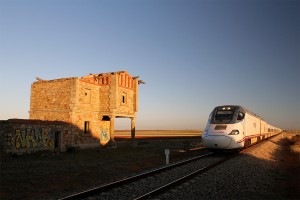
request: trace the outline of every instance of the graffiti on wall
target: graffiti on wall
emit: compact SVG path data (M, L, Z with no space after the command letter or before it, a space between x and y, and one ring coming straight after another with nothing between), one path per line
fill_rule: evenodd
M48 129L44 128L29 128L27 129L15 130L15 134L12 138L11 142L15 149L38 148L42 148L53 149L54 147L54 133L49 132Z
M100 124L100 144L103 145L107 144L109 142L110 138L110 122L108 121L101 121Z
M108 133L108 128L104 130L101 126L100 129L100 143L103 145L107 144L109 142L110 138L109 131Z

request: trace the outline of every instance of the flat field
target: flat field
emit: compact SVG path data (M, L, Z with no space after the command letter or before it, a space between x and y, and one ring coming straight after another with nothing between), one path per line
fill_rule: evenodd
M69 151L63 153L47 152L40 152L20 156L16 155L9 155L1 153L0 166L0 199L56 199L116 180L137 174L143 171L165 165L165 149L170 149L170 163L196 156L201 151L203 151L200 132L194 131L136 131L137 139L133 144L130 139L130 131L116 131L117 148L106 147L86 149L69 149ZM299 152L290 149L293 147L299 149L300 143L299 136L294 133L292 134L285 134L283 140L284 150L278 154L274 155L280 164L280 168L288 174L292 173L295 177L299 177L300 173L298 168L300 160ZM299 179L295 178L290 180L287 176L278 181L285 190L290 191L297 197L300 184Z
M197 130L137 130L135 134L135 137L138 138L162 138L166 137L170 138L175 137L197 137L201 136L202 132L203 131ZM130 130L116 130L115 133L115 137L118 138L129 138L131 137L131 133Z
M71 149L65 153L43 152L39 152L32 154L17 156L19 155L11 155L1 154L0 175L0 199L57 199L62 197L116 180L136 174L148 169L159 167L165 165L165 149L171 149L170 162L173 162L195 156L197 155L202 145L200 137L174 137L175 134L192 133L189 131L137 131L137 139L135 144L128 140L126 134L130 135L129 131L125 131L123 136L116 137L117 144L117 148L102 147L89 149ZM157 137L161 135L165 138L149 139L148 136Z

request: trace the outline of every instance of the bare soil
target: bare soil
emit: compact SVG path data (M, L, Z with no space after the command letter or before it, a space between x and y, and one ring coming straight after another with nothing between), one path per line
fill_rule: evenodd
M1 154L0 175L0 199L57 199L97 186L139 173L143 171L165 165L165 149L171 149L170 162L174 162L198 155L200 151L203 151L201 141L198 136L193 138L179 138L153 140L147 139L138 139L133 145L130 141L122 140L117 141L118 148L97 148L80 150L76 149L72 149L68 152L63 153L43 152L21 156ZM277 181L278 185L277 187L282 189L283 195L288 199L300 199L300 154L291 150L291 145L297 145L297 142L293 140L293 135L282 140L283 150L275 155L278 159L278 169L273 169L282 174L282 179Z
M300 135L296 134L289 134L285 133L286 137L282 139L282 151L277 156L279 160L279 168L277 172L281 173L282 177L281 180L278 180L278 187L282 191L283 195L286 199L295 199L299 200L300 198Z
M117 148L70 149L70 151L64 153L42 152L20 156L16 155L1 155L0 190L0 199L57 199L97 186L139 173L148 169L159 167L165 165L165 149L170 149L170 163L200 154L198 149L201 146L200 137L191 139L181 139L147 140L138 140L133 144L129 141L117 141Z

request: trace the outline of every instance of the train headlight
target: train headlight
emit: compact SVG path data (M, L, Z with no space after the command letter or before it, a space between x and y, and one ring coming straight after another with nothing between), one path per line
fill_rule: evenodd
M230 134L229 132L229 135L238 135L239 133L239 131L237 130L232 130Z

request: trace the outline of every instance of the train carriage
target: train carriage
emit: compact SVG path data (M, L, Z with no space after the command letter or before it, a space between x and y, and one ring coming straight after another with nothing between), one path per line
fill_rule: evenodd
M204 133L202 134L203 146L212 149L236 149L246 147L252 144L268 137L274 134L281 132L281 129L268 124L265 120L248 110L241 106L235 105L225 105L216 107L211 113L208 120Z

